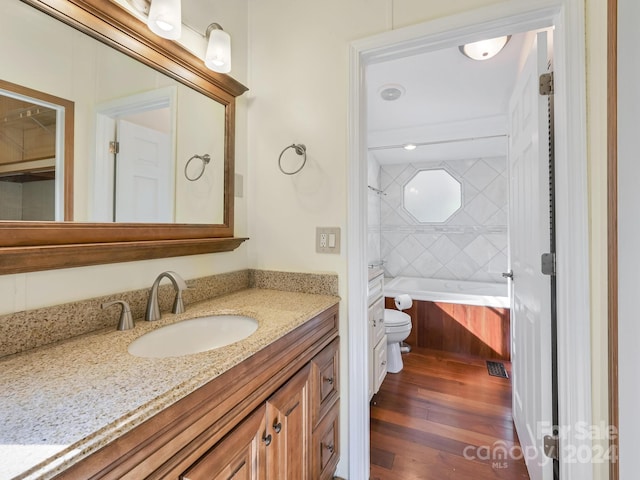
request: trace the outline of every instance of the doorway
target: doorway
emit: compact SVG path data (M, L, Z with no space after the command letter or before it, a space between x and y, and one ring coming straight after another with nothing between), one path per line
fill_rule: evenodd
M557 40L556 67L558 81L556 95L557 131L562 134L557 143L557 184L563 187L558 193L557 237L560 256L558 283L558 341L561 354L558 359L559 381L559 425L566 426L591 423L589 329L579 319L589 318L588 303L588 264L586 208L586 154L583 111L585 102L583 93L584 77L582 10L559 3L553 8L538 9L521 5L501 5L393 32L353 43L351 59L351 127L349 221L349 361L350 383L349 408L349 468L351 478L367 478L369 467L369 425L366 380L357 373L366 370L366 346L358 344L356 339L365 337L366 299L366 254L360 247L366 243L366 216L361 213L365 211L367 193L366 160L366 123L362 82L365 66L378 61L466 43L479 35L489 39L510 31L527 31L554 26ZM589 463L562 463L560 473L563 478L592 478L592 473ZM560 449L584 445L591 449L590 439L578 438L573 430L566 430L560 441ZM580 403L573 401L576 395L587 402Z

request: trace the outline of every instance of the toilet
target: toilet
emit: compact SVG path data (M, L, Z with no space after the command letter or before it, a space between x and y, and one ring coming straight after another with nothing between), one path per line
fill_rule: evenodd
M403 361L401 355L401 343L407 338L411 331L412 325L410 316L402 311L391 309L385 309L384 314L384 320L387 339L387 373L397 373L401 371L403 367Z

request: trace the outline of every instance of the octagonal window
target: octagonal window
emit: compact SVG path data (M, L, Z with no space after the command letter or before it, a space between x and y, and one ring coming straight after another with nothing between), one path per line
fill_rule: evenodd
M418 221L422 223L442 223L449 219L462 205L462 190L460 182L444 169L433 169L431 170L420 170L404 185L403 196L404 208Z

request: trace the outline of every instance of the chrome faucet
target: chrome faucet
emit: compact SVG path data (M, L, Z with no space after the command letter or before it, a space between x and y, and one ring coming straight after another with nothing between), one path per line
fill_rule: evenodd
M183 313L185 309L182 297L182 291L188 288L186 282L176 273L172 271L167 271L160 274L156 279L151 288L147 304L145 318L146 321L152 321L160 319L161 315L158 300L158 289L161 280L166 277L171 281L176 291L176 296L173 304L172 313Z
M126 301L116 300L117 301L106 302L101 304L101 308L104 309L116 304L120 304L122 307L121 313L117 327L117 330L128 330L134 328L134 323L128 303Z

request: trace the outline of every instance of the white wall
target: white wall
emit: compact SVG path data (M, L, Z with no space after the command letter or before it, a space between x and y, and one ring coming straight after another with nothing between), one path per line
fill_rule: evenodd
M618 187L619 277L619 405L620 427L620 478L624 480L636 478L640 469L640 458L637 453L640 448L640 417L637 412L640 401L640 374L638 352L638 343L640 339L640 323L638 319L638 293L640 285L640 221L638 215L638 206L640 202L640 163L637 158L640 147L640 137L638 133L638 114L640 110L640 92L637 87L640 82L640 63L635 46L640 39L636 23L640 17L640 4L635 0L618 0Z

